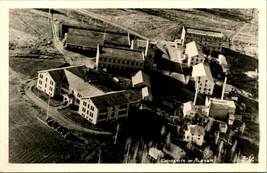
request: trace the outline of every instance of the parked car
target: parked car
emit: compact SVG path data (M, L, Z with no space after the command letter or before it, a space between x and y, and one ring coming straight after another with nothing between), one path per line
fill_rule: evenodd
M56 129L60 126L59 123L58 124L55 120L54 123L52 125L53 128Z
M54 120L51 120L47 121L47 124L51 127L53 127L53 124L56 122Z

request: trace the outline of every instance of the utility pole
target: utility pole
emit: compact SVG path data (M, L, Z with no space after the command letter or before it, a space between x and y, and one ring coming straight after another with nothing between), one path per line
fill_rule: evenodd
M50 94L48 100L48 105L46 115L46 119L48 119L49 115L48 117L50 103Z

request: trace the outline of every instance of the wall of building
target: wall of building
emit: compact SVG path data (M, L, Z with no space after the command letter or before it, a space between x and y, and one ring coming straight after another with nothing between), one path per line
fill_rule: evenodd
M78 113L83 117L93 124L97 124L98 109L96 107L92 102L90 99L81 99L79 106L79 108Z
M189 67L192 66L196 65L200 63L204 62L205 58L199 55L195 55L197 56L188 57L188 65Z
M208 95L212 95L213 94L214 86L214 82L209 80L208 80L206 76L200 76L202 77L197 77L195 83L195 87L199 87L198 88L199 93Z
M223 42L225 41L224 38L213 37L209 36L198 35L196 34L186 33L185 40L186 43L188 43L192 41L196 41L200 46L207 50L221 51L225 43Z
M97 62L97 67L102 68L115 69L130 70L140 70L144 68L144 60L138 59L139 58L133 59L124 58L118 57L101 57L101 53L100 55L98 54L96 62Z
M55 82L49 74L48 72L40 72L38 73L37 88L40 90L44 92L50 96L50 97L54 97L55 96L55 92L56 84Z

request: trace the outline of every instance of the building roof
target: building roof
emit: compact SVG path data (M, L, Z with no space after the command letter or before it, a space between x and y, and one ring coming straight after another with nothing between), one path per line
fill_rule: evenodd
M160 150L159 150L156 148L150 148L149 151L149 155L155 159L159 159L157 158L162 157L164 156L164 153Z
M183 52L182 48L178 47L179 48L168 46L167 49L168 54L171 61L178 62L182 62L183 58Z
M189 101L183 104L183 111L195 110L195 106L194 106L192 101Z
M68 84L67 80L66 79L65 72L64 74L64 69L58 69L60 70L47 71L55 82L61 81L62 82L66 84Z
M99 38L99 39L92 37L94 38L87 37L89 36L73 35L67 35L66 43L69 45L80 46L82 46L84 48L94 48L96 49L98 44L102 44L103 42L103 38Z
M108 46L98 46L102 49L101 50L100 56L103 57L121 58L126 59L134 59L144 61L144 57L143 52L129 49L119 48Z
M126 95L126 94L125 90L124 92L120 92L106 93L107 94L91 97L90 98L93 103L94 103L97 108L103 108L112 107L117 105L121 105L129 103L129 100Z
M230 110L231 111L236 109L236 107L234 101L230 100L224 100L213 98L205 98L210 100L207 103L206 101L206 106L209 106L209 115L214 116L227 116Z
M211 73L209 66L207 66L207 65L203 63L199 63L199 64L193 66L192 77L195 77L206 76L208 80L209 80L213 82L214 82L214 80Z
M204 58L204 55L199 45L194 41L191 42L186 44L186 47L185 52L188 56L190 58L194 56L200 55L198 56Z
M151 87L150 82L149 76L140 70L140 71L137 72L132 78L132 82L133 86L143 83L147 86Z
M107 45L122 45L126 47L130 47L128 36L127 34L119 34L106 32L105 34L104 32L104 44Z
M192 125L190 124L187 126L189 131L192 135L195 134L193 135L198 135L202 136L205 135L205 131L204 127L197 125Z
M225 36L224 35L223 33L219 31L207 30L202 29L190 28L186 27L186 32L191 34L202 35L206 36L215 37L221 38Z
M227 63L226 58L224 55L220 54L219 53L218 60L219 60L219 64L225 67L227 67Z
M165 144L163 148L163 151L167 153L165 154L167 154L171 156L176 159L178 159L182 158L186 156L186 152L184 150L177 146L171 143L167 144Z
M69 66L65 67L57 68L46 70L38 71L38 73L48 72L54 81L57 82L59 81L64 83L67 84L68 84L68 82L65 74L65 70L67 70L75 74L81 78L83 78L83 80L86 74L86 68L87 70L86 66L82 65L83 66Z
M187 76L184 74L183 74L176 72L169 72L169 76L183 83L184 84L188 84L189 80L189 76Z
M83 79L78 76L67 70L65 70L66 77L68 81L69 87L78 92L83 96L95 96L99 95L104 94L104 92L90 84Z
M151 88L147 86L145 87L143 87L141 91L142 94L142 98L149 97L152 99L152 95Z

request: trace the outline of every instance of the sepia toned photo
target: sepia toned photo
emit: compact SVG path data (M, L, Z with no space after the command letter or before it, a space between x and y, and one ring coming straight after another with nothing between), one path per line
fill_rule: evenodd
M260 93L259 86L259 22L259 8L182 8L170 6L172 8L74 8L53 7L47 8L8 8L8 15L8 124L8 149L8 164L104 164L116 164L165 165L206 164L256 165L263 162L259 157L262 138L259 102Z

